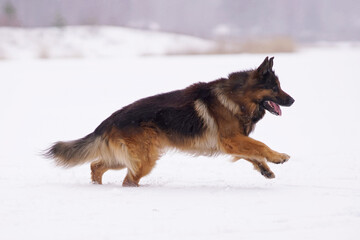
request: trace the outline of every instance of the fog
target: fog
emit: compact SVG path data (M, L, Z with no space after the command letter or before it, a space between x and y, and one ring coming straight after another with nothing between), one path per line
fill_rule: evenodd
M104 1L96 0L0 0L0 26L35 27L40 27L74 25L112 25L179 33L214 39L239 39L244 40L265 37L283 36L292 38L297 41L307 42L312 41L355 41L360 40L360 1L354 0L295 0L291 1L283 0L261 0L257 1L245 0L198 0L194 1L184 0L108 0Z

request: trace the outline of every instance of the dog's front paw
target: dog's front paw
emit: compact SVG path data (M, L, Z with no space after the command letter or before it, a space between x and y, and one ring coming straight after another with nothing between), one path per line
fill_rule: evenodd
M275 174L270 170L267 170L261 169L260 172L265 178L271 179L275 178Z
M266 159L271 162L276 164L280 164L281 162L281 164L289 160L290 158L290 156L284 153L277 153L273 154L270 158Z

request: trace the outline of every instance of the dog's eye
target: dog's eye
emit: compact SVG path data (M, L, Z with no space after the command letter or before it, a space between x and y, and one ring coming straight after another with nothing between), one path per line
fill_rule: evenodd
M276 85L272 87L272 91L277 92L278 92L278 85L277 87Z

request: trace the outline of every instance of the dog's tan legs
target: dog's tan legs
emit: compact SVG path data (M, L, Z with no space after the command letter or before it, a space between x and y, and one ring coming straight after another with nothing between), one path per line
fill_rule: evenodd
M102 184L102 177L103 175L108 169L102 161L91 162L91 179L93 183Z
M128 166L128 172L123 182L123 186L128 187L139 186L139 182L142 177L150 173L155 165L157 159L159 159L160 155L160 139L157 131L152 128L143 127L141 134L136 135L132 135L126 139L126 144L128 152L128 155L131 159L132 166Z
M226 153L231 154L240 158L253 159L258 160L260 163L264 158L268 161L275 163L282 163L286 161L291 157L286 154L279 153L271 149L263 143L242 135L238 135L228 138L221 138L221 142L222 150Z
M120 165L116 167L107 167L104 162L100 160L101 161L96 161L91 163L91 176L92 182L98 184L102 184L102 177L105 172L110 169L114 169L119 170L124 168L125 166Z
M142 149L142 153L140 157L138 154L138 161L133 161L133 163L138 163L135 165L137 166L132 168L131 172L128 168L128 172L123 182L123 186L128 187L135 187L139 186L139 182L142 177L150 173L154 166L155 166L156 160L160 157L156 148L151 147L146 150L148 151L143 151L146 149Z
M154 162L143 164L141 164L138 168L138 169L135 174L131 173L132 172L128 170L128 172L123 182L123 186L132 186L130 187L138 186L138 184L141 178L142 177L146 175L151 171L155 164L155 160ZM106 166L104 162L101 161L91 162L91 176L92 182L98 184L102 184L102 177L105 172L110 169L115 169L119 170L125 168L125 166L111 167L111 168Z
M275 175L271 170L264 159L261 161L249 159L244 158L244 160L248 161L253 164L255 170L259 171L264 177L269 178L275 178ZM233 159L234 162L239 160L243 158L240 158L235 156Z
M264 177L269 178L275 178L275 175L271 170L265 161L259 162L256 160L244 159L250 162L254 165L255 170L259 171Z
M138 168L138 170L134 173L128 170L128 172L123 182L123 186L128 187L135 187L139 186L139 182L142 177L150 173L154 166L157 159L152 159L149 161L150 160L142 162Z
M279 153L274 151L264 144L249 137L241 135L237 135L229 138L221 138L221 145L224 152L232 155L239 159L242 158L250 162L254 165L255 169L259 171L263 175L267 178L274 178L275 176L266 163L266 159L267 160L274 163L282 163L286 161L290 158L288 155Z
M280 153L273 151L274 153L273 152L273 157L267 158L268 161L276 164L281 164L289 160L290 158L290 156L284 153Z
M125 187L137 187L140 185L138 184L140 179L135 179L133 175L132 174L128 172L128 173L123 181L122 186Z

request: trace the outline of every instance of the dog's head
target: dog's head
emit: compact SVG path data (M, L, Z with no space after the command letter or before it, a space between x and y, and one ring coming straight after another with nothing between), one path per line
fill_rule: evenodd
M281 111L280 106L291 106L295 100L281 89L279 80L272 68L273 66L273 57L271 58L266 57L262 64L256 69L252 71L234 73L230 74L229 78L231 85L232 90L237 89L242 93L237 93L235 98L239 97L239 102L245 98L251 109L256 110L260 110L262 113L265 109L276 115L281 115Z
M254 100L259 104L260 108L263 108L276 115L281 115L281 110L279 105L284 106L291 106L295 100L281 89L279 80L272 68L273 66L273 57L269 59L266 57L262 64L256 69L254 73L255 80L253 86L255 90L255 96Z

